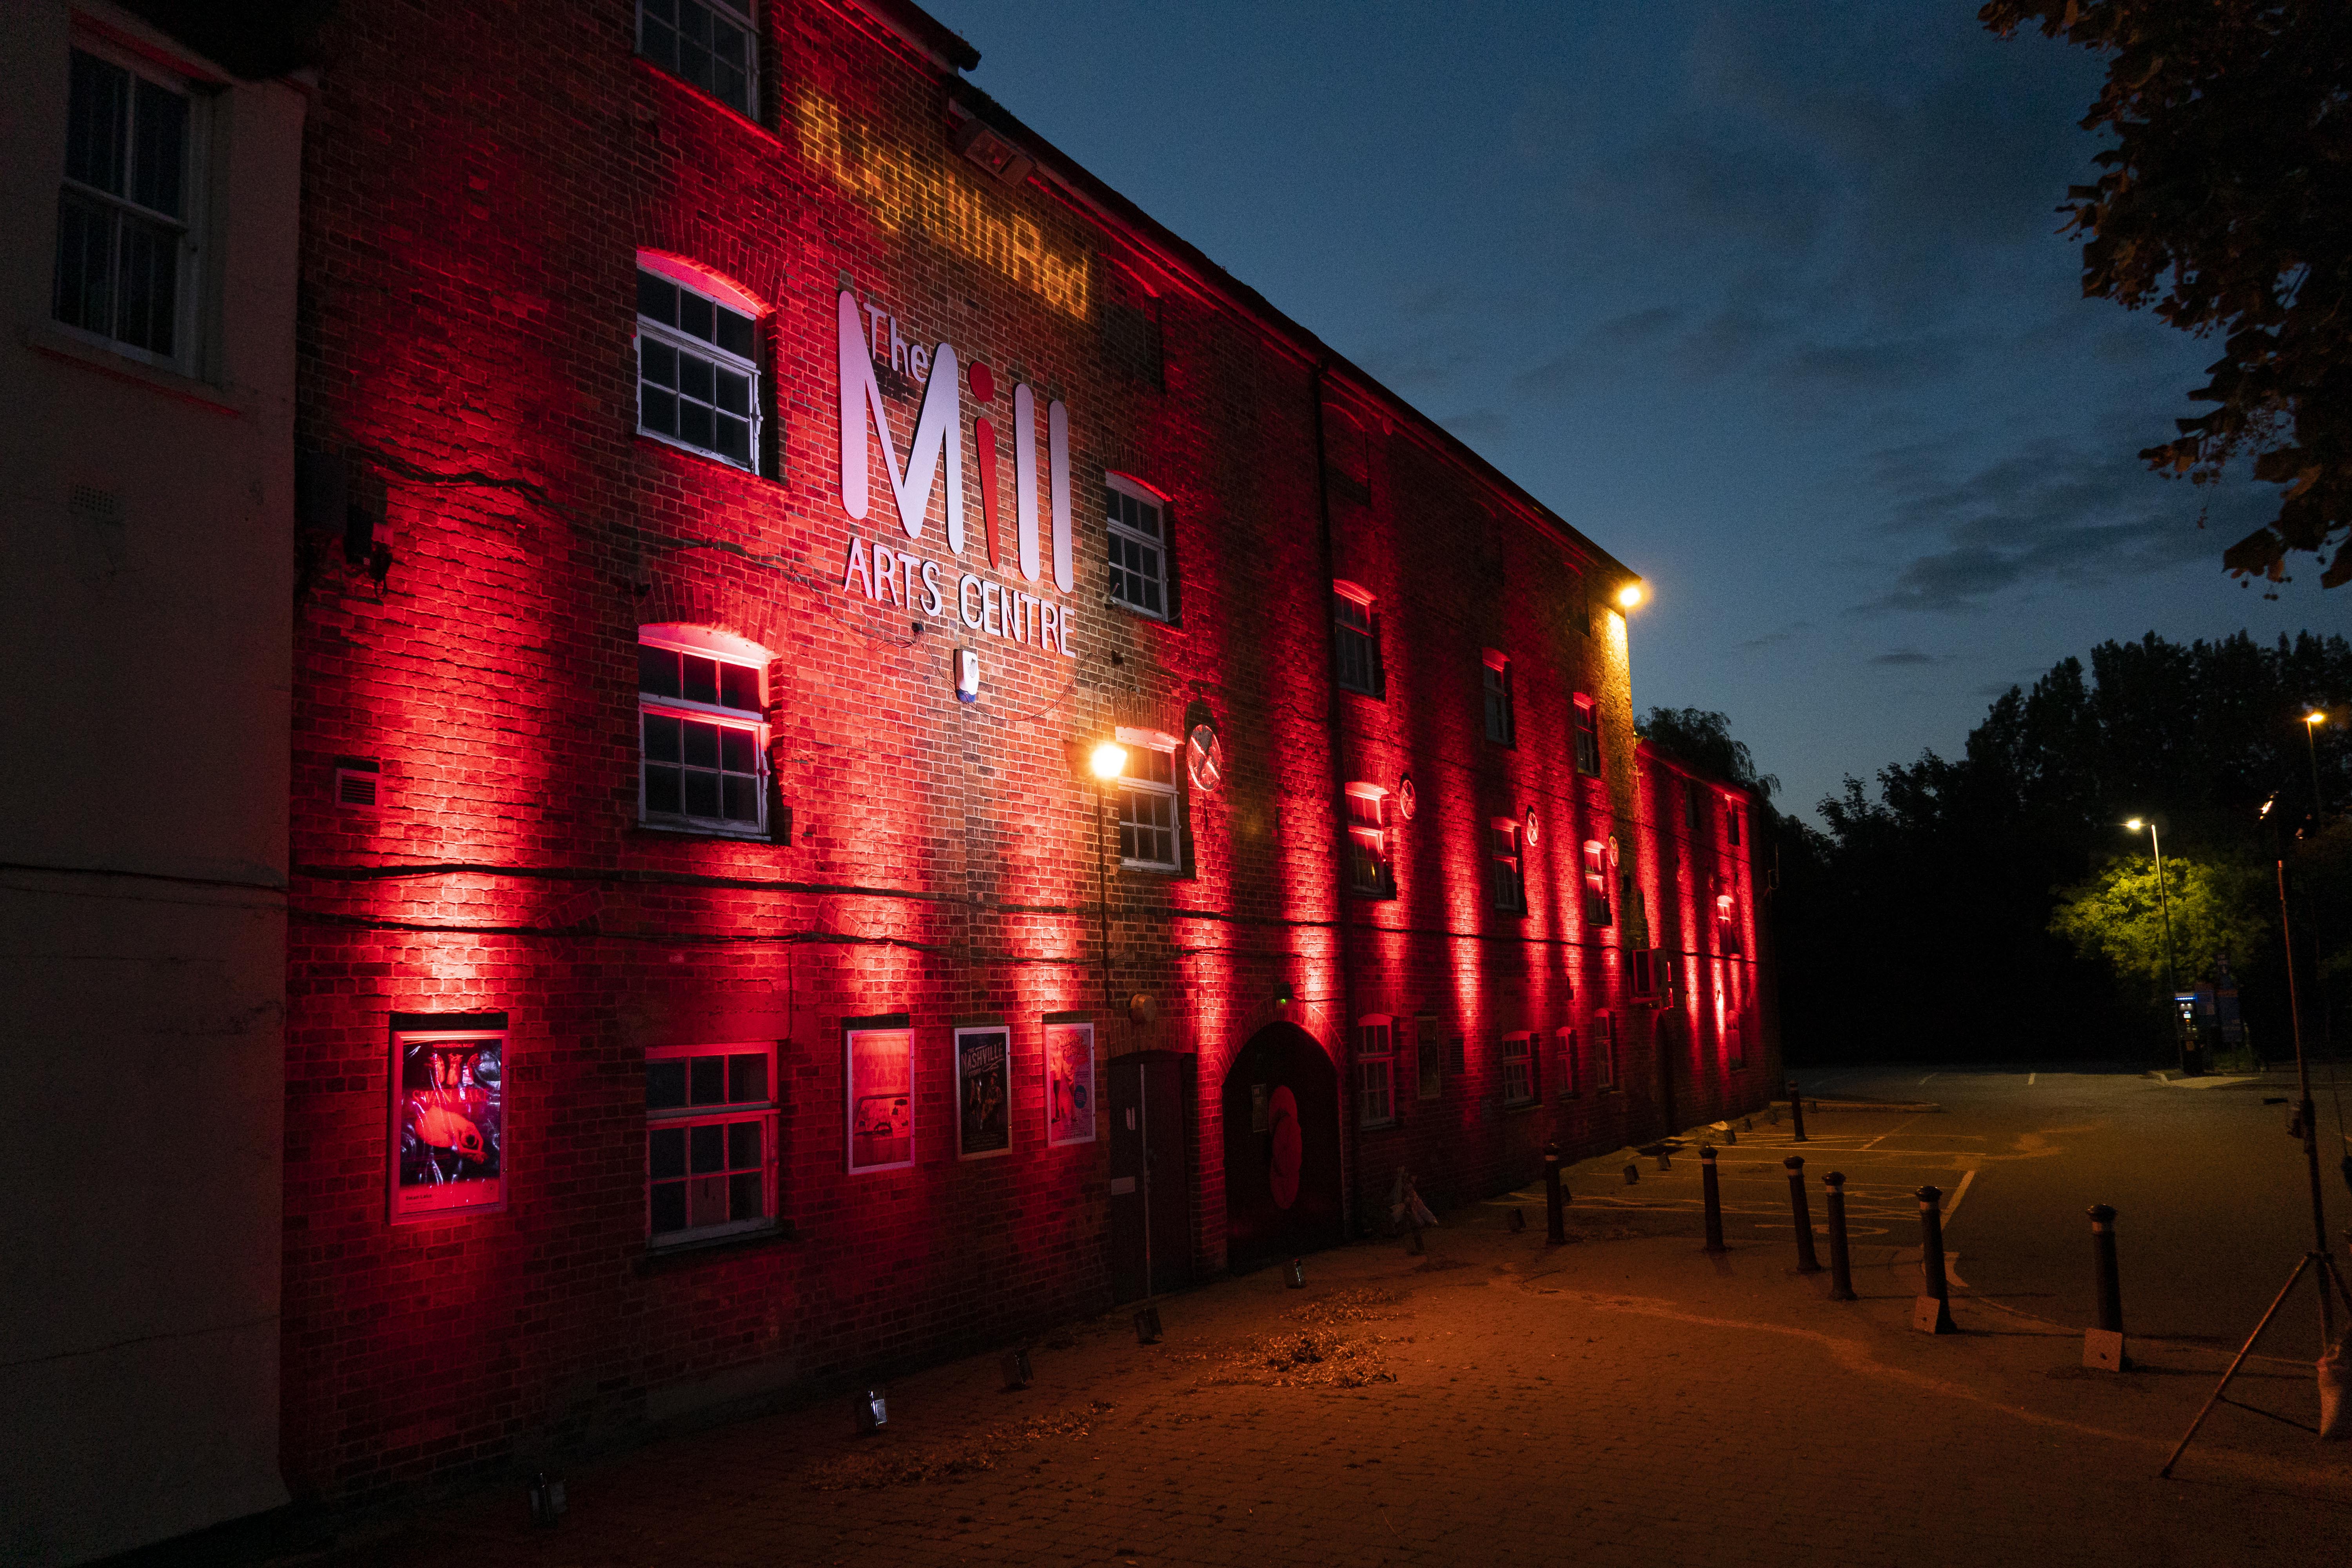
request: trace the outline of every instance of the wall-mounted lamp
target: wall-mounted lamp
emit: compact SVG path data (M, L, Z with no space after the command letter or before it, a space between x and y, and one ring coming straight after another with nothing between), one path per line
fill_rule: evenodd
M1096 778L1106 783L1119 776L1123 773L1127 758L1126 749L1117 742L1107 740L1097 745L1089 755L1089 768Z
M1645 599L1645 591L1639 583L1632 583L1621 587L1616 595L1616 602L1622 610L1630 611L1639 606Z

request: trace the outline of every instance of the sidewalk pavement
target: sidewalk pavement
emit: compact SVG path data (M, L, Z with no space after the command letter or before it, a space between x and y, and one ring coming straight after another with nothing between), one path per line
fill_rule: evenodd
M1006 1393L991 1353L892 1382L885 1432L858 1438L845 1398L673 1438L569 1473L570 1512L553 1531L530 1527L520 1487L464 1500L332 1561L340 1568L639 1564L1191 1564L1585 1563L1822 1565L2345 1563L2352 1533L2352 1444L2318 1444L2310 1363L2254 1360L2231 1393L2286 1419L2220 1407L2168 1482L2155 1473L2225 1366L2227 1348L2134 1341L2139 1371L2119 1377L2082 1369L2080 1327L2045 1322L1955 1289L1959 1336L1935 1338L1909 1329L1917 1254L1889 1242L1856 1249L1857 1303L1827 1300L1827 1276L1797 1276L1791 1243L1740 1243L1718 1258L1699 1252L1695 1213L1570 1207L1580 1241L1547 1247L1540 1189L1450 1214L1415 1258L1402 1241L1364 1242L1307 1258L1304 1290L1272 1268L1159 1300L1164 1342L1139 1346L1125 1309L1048 1336L1034 1348L1033 1387ZM1574 1188L1599 1193L1622 1155L1580 1166Z

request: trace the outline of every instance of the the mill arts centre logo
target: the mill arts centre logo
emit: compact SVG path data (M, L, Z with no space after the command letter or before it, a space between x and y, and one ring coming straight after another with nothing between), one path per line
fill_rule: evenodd
M862 522L869 517L874 435L905 539L922 542L934 488L943 487L946 545L951 585L938 561L853 532L842 585L939 618L951 612L966 629L1068 657L1067 606L1019 585L1041 584L1046 567L1040 507L1042 478L1050 525L1051 577L1061 595L1073 591L1074 573L1067 409L1058 399L1045 405L1045 463L1041 476L1037 436L1038 396L1025 382L1012 387L1010 432L1013 471L1011 561L1000 550L998 390L988 365L961 363L953 346L943 340L928 351L902 337L897 319L845 288L837 297L841 500L849 517ZM971 420L987 563L999 574L1017 568L1019 583L961 569L967 540L963 461L963 393L968 384L976 410ZM924 385L915 428L903 466L891 434L877 369L883 363Z

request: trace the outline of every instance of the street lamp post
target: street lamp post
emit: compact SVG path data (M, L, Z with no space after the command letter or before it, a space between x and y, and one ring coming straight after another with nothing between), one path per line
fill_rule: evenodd
M1114 1007L1108 889L1107 847L1109 815L1108 790L1111 781L1122 775L1127 760L1127 750L1115 740L1105 740L1094 748L1087 762L1096 784L1097 801L1096 821L1099 902L1100 954L1106 1009Z
M2158 828L2153 819L2133 818L2125 823L2127 829L2137 831L2145 826L2150 837L2165 932L2168 989L2166 997L2167 1009L2173 1018L2179 1063L2184 1072L2189 1070L2188 1038L2179 1018L2177 962Z
M2325 809L2321 795L2320 775L2316 765L2315 744L2315 729L2326 721L2327 716L2325 710L2314 710L2304 716L2314 793L2314 824L2315 828Z

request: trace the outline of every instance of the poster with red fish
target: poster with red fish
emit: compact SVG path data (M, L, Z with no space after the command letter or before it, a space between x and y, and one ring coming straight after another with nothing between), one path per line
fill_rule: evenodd
M910 1031L903 1028L846 1030L846 1074L848 1107L848 1169L853 1174L908 1167L913 1163Z
M493 1211L504 1207L503 1032L439 1033L395 1032L393 1038L394 1097L391 1187L392 1218L395 1223L430 1218L458 1212Z
M1045 1029L1047 1079L1046 1105L1048 1142L1055 1145L1087 1142L1096 1139L1094 1049L1096 1026L1090 1022L1049 1022Z

